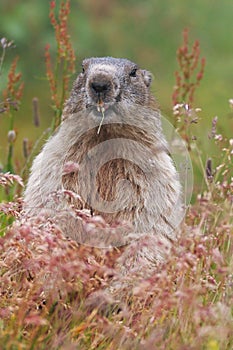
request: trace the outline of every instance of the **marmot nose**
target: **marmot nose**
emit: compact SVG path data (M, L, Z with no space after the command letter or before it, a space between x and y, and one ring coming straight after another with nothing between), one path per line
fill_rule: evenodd
M91 84L91 88L93 89L96 94L103 93L107 92L109 90L110 84L108 82L100 81L95 81L97 82L92 82Z

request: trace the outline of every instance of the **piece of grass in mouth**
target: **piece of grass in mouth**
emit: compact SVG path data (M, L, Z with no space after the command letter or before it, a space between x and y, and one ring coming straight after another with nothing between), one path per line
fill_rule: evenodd
M97 108L98 112L101 112L102 113L102 117L97 131L97 134L99 134L102 124L104 120L105 114L104 115L105 109L103 106L99 106L98 104Z

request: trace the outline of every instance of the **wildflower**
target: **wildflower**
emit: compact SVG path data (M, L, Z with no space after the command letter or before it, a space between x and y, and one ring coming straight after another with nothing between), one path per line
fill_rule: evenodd
M174 87L174 91L172 96L173 106L182 101L187 101L184 107L189 107L193 102L193 97L196 89L203 77L205 65L205 58L200 59L200 45L198 40L195 41L190 51L189 48L188 35L188 31L186 28L183 32L183 44L177 51L177 59L180 69L181 70L175 72L176 83ZM199 63L200 66L199 71L194 75Z
M211 135L210 133L209 138L215 138L216 134L217 124L218 118L219 117L215 116L212 121Z
M1 46L4 48L8 47L7 46L7 39L5 38L1 38L0 43L1 41Z
M23 181L19 175L10 174L9 172L5 173L0 173L0 186L7 187L5 186L10 186L15 182L19 184L20 186L24 187Z
M32 101L33 109L33 121L35 126L38 127L40 123L39 110L38 98L36 97L34 97Z
M9 41L4 37L0 39L0 41L1 45L4 50L12 46L14 42L13 41Z
M10 130L8 133L8 141L9 143L13 143L15 141L16 137L16 132L14 130Z
M26 138L24 138L23 143L23 154L26 160L28 157L29 152L28 149L28 139Z
M50 10L49 14L50 22L54 29L56 39L57 47L56 64L55 62L56 72L59 65L62 71L62 77L60 82L54 70L50 53L50 46L47 44L45 48L45 54L46 74L49 84L51 95L51 99L53 103L53 107L55 111L55 116L53 125L52 129L54 130L61 122L61 111L64 101L67 97L68 88L70 76L75 70L75 57L74 50L71 43L67 24L70 11L70 0L65 0L67 1L62 1L59 10L58 16L55 15L56 2L51 0L50 5ZM59 82L62 86L61 92L59 95Z
M220 134L216 134L218 135L214 135L216 136L214 137L216 141L222 141L223 140L223 136Z
M12 63L8 76L8 81L7 88L3 93L4 99L9 102L12 101L14 102L9 103L13 105L16 102L15 106L18 107L18 102L21 100L24 86L24 82L21 82L22 74L20 73L16 73L16 69L18 60L17 56Z

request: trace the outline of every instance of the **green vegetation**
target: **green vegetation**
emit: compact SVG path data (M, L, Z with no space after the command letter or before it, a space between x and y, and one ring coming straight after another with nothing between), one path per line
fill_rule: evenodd
M0 349L94 349L129 350L156 349L229 350L233 348L233 279L233 224L232 220L233 188L232 175L233 161L233 110L232 73L233 69L231 37L233 4L228 1L188 1L175 3L170 0L157 3L151 0L143 1L73 1L69 15L69 1L50 3L50 19L48 3L36 0L20 2L3 0L0 6L2 33L0 60L0 85L1 89L0 122L1 127L0 160L1 164L0 179L0 277ZM21 215L21 195L31 161L43 142L60 122L61 110L74 74L74 50L78 56L77 65L86 56L109 55L127 57L150 69L155 75L154 89L164 111L173 123L186 143L193 163L195 178L193 202L188 211L179 238L166 262L154 268L150 279L131 275L129 280L117 275L116 260L122 252L114 249L106 251L80 246L64 238L54 223L43 219L19 221L10 226ZM119 280L120 294L111 296L106 291L113 276ZM114 302L114 297L121 300L117 306ZM186 26L190 32L182 32Z

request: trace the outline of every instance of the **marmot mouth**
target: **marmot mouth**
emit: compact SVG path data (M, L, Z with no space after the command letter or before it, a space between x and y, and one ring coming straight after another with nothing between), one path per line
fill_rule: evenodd
M86 109L91 111L95 113L96 115L101 116L102 116L102 113L106 113L110 111L115 110L116 105L116 101L110 102L106 102L102 101L100 102L95 102L86 104Z

